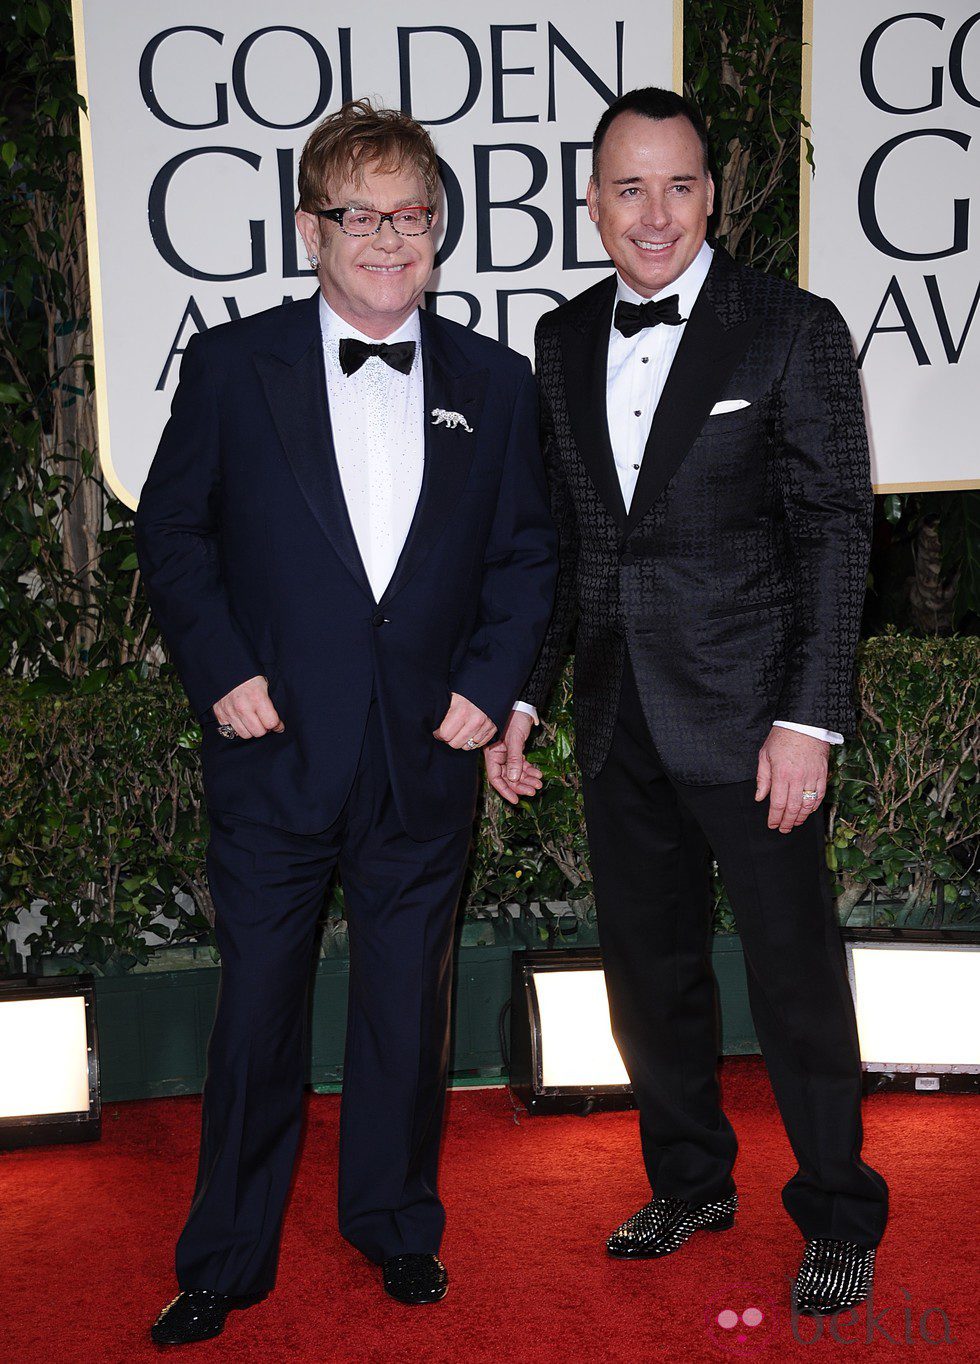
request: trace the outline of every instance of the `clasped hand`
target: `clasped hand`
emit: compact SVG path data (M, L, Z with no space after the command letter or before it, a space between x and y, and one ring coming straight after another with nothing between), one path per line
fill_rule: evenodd
M450 705L440 725L433 733L434 737L455 749L473 749L481 747L491 739L496 731L496 726L476 705L457 693L451 693Z
M239 739L261 738L270 731L283 732L284 726L269 696L267 677L259 675L251 678L238 685L213 705L213 711L219 725L231 725Z
M522 797L533 796L542 786L542 774L540 770L528 762L524 756L524 749L533 725L531 716L521 711L511 711L501 739L496 743L486 748L484 755L488 780L501 797L515 806Z

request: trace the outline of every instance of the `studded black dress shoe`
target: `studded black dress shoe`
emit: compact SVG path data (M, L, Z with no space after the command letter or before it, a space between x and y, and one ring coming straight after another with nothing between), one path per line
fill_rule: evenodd
M400 1302L411 1305L434 1303L445 1297L448 1289L448 1277L446 1269L437 1256L430 1254L405 1254L385 1260L383 1266L383 1281L385 1292Z
M618 1258L653 1258L669 1254L680 1248L697 1230L719 1231L731 1228L734 1224L737 1205L737 1193L722 1200L696 1206L678 1198L655 1198L631 1217L609 1236L606 1244L609 1255Z
M181 1291L162 1311L150 1331L152 1342L162 1346L177 1346L211 1339L222 1332L228 1314L231 1310L248 1307L260 1300L260 1295L248 1297L234 1297L207 1290Z
M865 1301L872 1291L876 1252L874 1248L867 1248L848 1241L822 1238L815 1238L807 1241L801 1266L792 1291L793 1304L797 1314L828 1315L847 1310Z

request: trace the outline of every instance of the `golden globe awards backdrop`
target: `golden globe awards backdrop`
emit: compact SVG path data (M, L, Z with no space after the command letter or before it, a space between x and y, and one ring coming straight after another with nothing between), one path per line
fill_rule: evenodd
M446 209L428 307L530 353L537 316L590 285L610 268L584 206L592 130L606 105L624 90L644 83L680 87L681 0L565 0L560 6L532 0L483 6L420 0L405 8L373 0L280 0L170 0L165 4L125 4L118 0L73 0L80 87L90 111L82 121L101 461L110 487L134 506L166 420L183 350L193 332L311 293L316 287L293 222L298 154L312 125L347 99L366 95L410 112L429 127L442 162Z
M805 70L816 174L803 167L801 284L837 303L850 325L862 371L877 491L980 487L980 444L977 409L980 398L980 0L957 0L913 6L886 0L806 0L811 72Z

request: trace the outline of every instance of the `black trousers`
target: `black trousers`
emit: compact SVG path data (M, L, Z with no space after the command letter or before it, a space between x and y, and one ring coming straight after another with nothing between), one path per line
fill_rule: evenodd
M374 1262L405 1253L437 1253L446 1216L437 1191L437 1165L449 1056L449 1021L454 921L470 838L470 827L422 844L407 838L395 809L377 708L371 707L356 779L340 820L320 835L300 835L212 812L207 864L221 958L220 995L208 1052L199 1171L191 1212L176 1249L177 1276L181 1289L208 1289L234 1295L267 1292L274 1283L282 1218L299 1137L306 1051L307 1001L316 926L329 880L339 862L349 926L350 993L341 1116L339 1212L341 1233Z
M716 1072L718 1045L716 987L710 963L709 847L713 851L729 893L744 948L751 1010L776 1099L799 1168L783 1189L783 1203L805 1237L839 1238L874 1247L883 1235L887 1214L887 1184L861 1158L861 1075L855 1018L825 860L823 822L817 814L786 835L767 827L768 801L755 802L755 781L710 787L683 786L666 776L646 724L628 660L611 754L597 777L582 782L599 926L613 1030L638 1101L644 1162L656 1197L677 1196L699 1204L732 1193L737 1139L720 1106Z

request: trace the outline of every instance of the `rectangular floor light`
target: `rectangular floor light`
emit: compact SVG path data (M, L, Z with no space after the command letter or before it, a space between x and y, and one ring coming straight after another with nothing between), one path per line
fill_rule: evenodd
M980 933L945 930L854 930L845 933L849 975L857 1016L862 1064L872 1088L894 1085L923 1091L980 1089Z
M623 1108L633 1106L630 1082L611 1032L608 1001L601 957L597 949L567 949L563 950L514 952L513 959L511 1014L510 1087L531 1114L554 1112L587 1112L597 1108Z
M97 1139L101 1132L101 1107L93 977L81 975L68 977L0 979L0 1148Z

